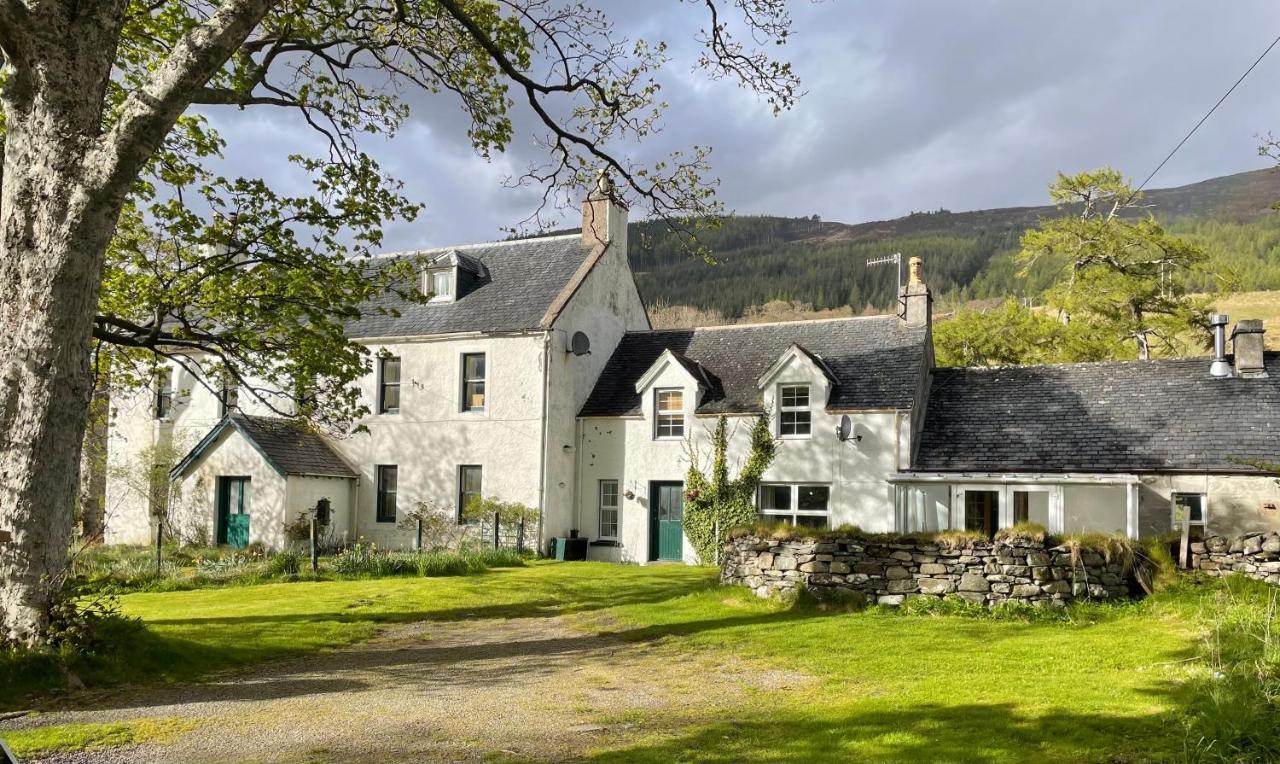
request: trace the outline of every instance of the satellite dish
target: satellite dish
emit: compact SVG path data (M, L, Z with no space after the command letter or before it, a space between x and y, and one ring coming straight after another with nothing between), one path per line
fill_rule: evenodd
M588 337L583 331L577 331L571 336L569 346L569 351L576 356L581 356L590 354L590 342Z
M840 422L837 427L837 437L842 442L847 441L850 437L852 429L852 421L848 415L842 415Z

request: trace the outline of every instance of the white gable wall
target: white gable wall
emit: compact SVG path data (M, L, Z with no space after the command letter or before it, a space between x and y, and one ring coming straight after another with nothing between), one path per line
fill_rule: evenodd
M551 373L548 386L547 461L545 492L545 538L567 535L568 531L577 527L575 481L578 462L582 457L577 446L577 414L589 397L612 354L626 332L650 329L648 318L625 258L624 240L610 245L575 293L553 325L549 352ZM589 355L576 356L568 351L570 338L577 330L586 333L592 349Z
M690 453L698 454L704 465L709 464L715 416L693 416L697 386L683 367L673 363L662 371L642 396L642 416L585 418L580 423L582 459L579 477L578 523L583 533L593 539L598 537L598 481L618 479L620 495L620 548L592 547L592 557L645 563L649 558L649 494L652 481L685 481ZM783 369L774 382L811 383L812 430L810 438L779 441L776 457L763 477L766 483L830 485L830 525L855 524L868 531L893 531L894 489L886 480L899 468L899 452L908 453L910 428L906 415L897 411L849 412L853 434L862 440L839 441L835 432L842 414L825 412L826 379L816 379L803 363ZM685 392L686 438L682 440L655 440L653 436L654 388L680 387ZM735 475L748 454L755 415L733 415L728 418L730 472ZM684 555L686 562L697 561L686 539ZM765 392L767 406L772 407L776 385ZM771 423L776 435L776 416Z
M202 537L212 544L216 539L216 500L218 476L250 478L246 496L246 504L250 518L250 542L273 548L283 547L283 526L287 520L286 479L269 464L258 449L233 427L228 427L221 435L216 447L210 446L183 478L174 482L170 507L171 521L186 539Z

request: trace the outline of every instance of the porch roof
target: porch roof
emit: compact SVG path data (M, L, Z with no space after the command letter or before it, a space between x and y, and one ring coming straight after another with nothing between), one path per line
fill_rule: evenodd
M182 477L206 454L217 448L223 434L230 428L240 433L263 457L272 468L282 475L349 478L356 478L360 475L331 448L321 435L305 428L298 423L279 418L250 416L238 413L225 416L171 471L172 478Z
M1082 484L1089 485L1136 484L1140 482L1139 475L1124 473L1075 473L1069 472L1059 473L929 472L900 472L889 475L888 482L896 484L926 483L975 484L1010 484L1033 485L1058 484Z

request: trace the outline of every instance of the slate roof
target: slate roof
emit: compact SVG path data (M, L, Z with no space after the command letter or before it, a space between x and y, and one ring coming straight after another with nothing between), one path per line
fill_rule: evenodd
M355 478L360 475L336 453L323 437L302 427L297 423L279 418L250 416L238 413L229 415L219 422L171 471L174 476L181 476L207 451L214 447L223 432L230 428L236 429L256 448L276 471L283 475L295 475Z
M598 383L579 414L583 416L618 416L639 414L641 401L634 385L666 349L697 363L706 373L710 386L696 413L745 413L761 411L763 401L755 382L793 344L800 344L813 355L820 356L837 380L827 405L831 409L910 409L922 376L925 354L925 329L907 329L895 315L874 317L676 330L634 332L626 334L601 373Z
M482 263L487 275L475 282L452 302L408 303L387 292L361 307L362 318L347 323L346 334L353 338L369 338L422 335L477 331L514 331L539 328L547 309L571 281L574 274L591 253L591 248L583 244L579 234L455 247L381 256L370 261L374 268L414 257L430 258L457 252L462 263L467 259ZM378 310L399 310L399 317Z
M1243 461L1280 462L1280 354L1268 353L1265 358L1268 379L1210 378L1208 359L1180 359L979 369L935 369L915 467L916 471L1028 472L1069 472L1252 471Z

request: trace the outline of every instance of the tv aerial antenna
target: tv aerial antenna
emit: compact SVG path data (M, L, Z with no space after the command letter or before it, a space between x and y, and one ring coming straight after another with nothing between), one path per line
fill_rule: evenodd
M901 294L903 287L902 278L901 255L900 251L889 255L869 258L865 261L867 266L876 266L892 264L896 266L897 270L897 291L894 296Z

